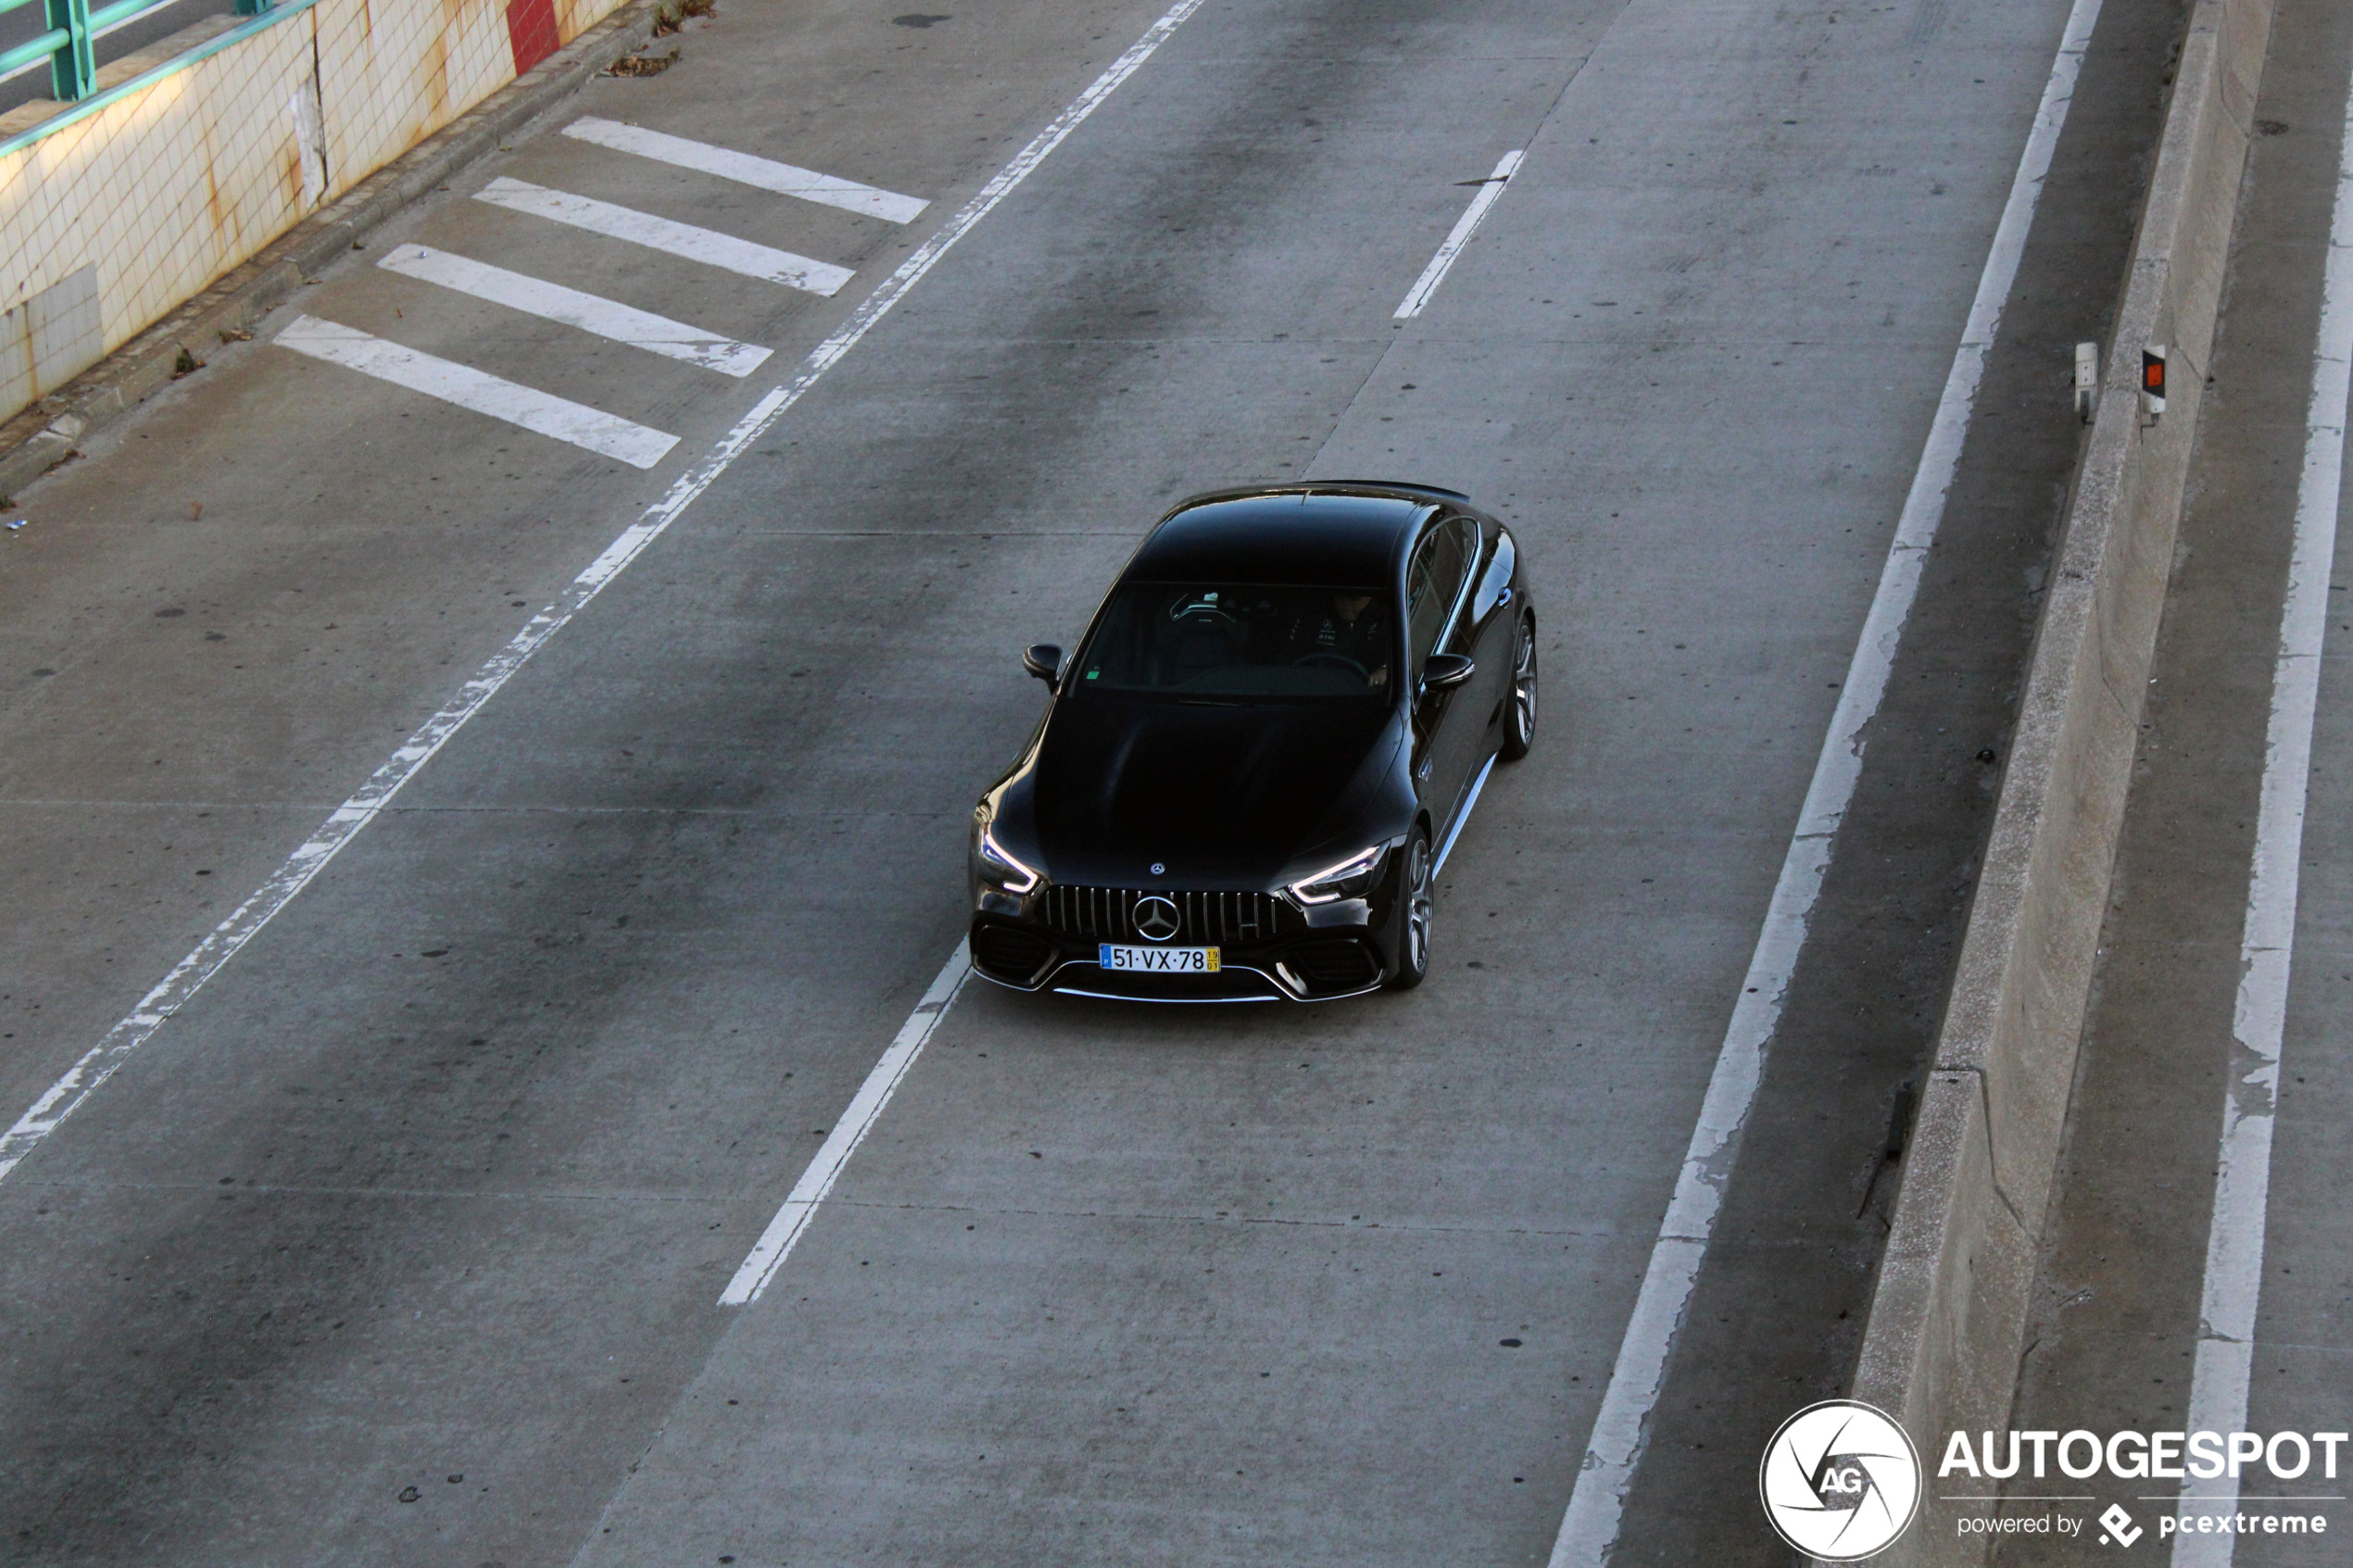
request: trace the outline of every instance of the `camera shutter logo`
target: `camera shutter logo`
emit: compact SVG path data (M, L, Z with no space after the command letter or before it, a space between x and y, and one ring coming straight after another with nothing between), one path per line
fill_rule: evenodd
M1856 1562L1879 1552L1898 1538L1913 1521L1921 1496L1922 1472L1917 1451L1902 1427L1881 1411L1855 1400L1829 1400L1806 1408L1785 1421L1768 1444L1759 1472L1759 1495L1769 1521L1788 1545L1827 1562Z

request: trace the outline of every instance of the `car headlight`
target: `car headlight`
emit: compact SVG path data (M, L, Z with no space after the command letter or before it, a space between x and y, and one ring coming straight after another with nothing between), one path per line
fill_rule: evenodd
M1387 846L1378 846L1288 885L1290 892L1302 905L1321 905L1340 899L1365 897L1375 883L1387 852Z
M985 814L977 817L975 852L982 879L1008 893L1023 896L1036 889L1042 880L1041 873L1009 852L995 839L991 819Z

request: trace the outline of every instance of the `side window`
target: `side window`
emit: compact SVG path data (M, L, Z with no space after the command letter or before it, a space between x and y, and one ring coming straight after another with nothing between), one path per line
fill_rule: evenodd
M1459 520L1451 520L1431 531L1416 548L1408 574L1408 608L1412 672L1416 680L1429 655L1437 650L1458 596L1467 565L1464 545L1465 537Z
M1492 561L1488 558L1482 527L1475 519L1465 517L1453 520L1448 526L1459 532L1466 577L1478 579L1478 587L1472 588L1468 583L1441 646L1448 651L1469 652L1476 638L1478 625L1487 607L1483 595L1487 572L1481 571L1482 566L1491 569Z
M1465 617L1466 628L1483 619L1496 608L1510 585L1516 567L1516 546L1508 531L1499 528L1494 545Z

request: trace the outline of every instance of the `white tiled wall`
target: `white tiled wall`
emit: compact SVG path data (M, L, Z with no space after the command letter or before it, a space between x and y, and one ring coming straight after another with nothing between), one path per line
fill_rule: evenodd
M504 6L488 0L321 0L314 6L0 159L0 420L135 335L307 216L514 79ZM138 74L247 19L217 17L100 71L101 89ZM558 0L559 32L566 42L610 12L620 0ZM61 111L44 101L0 114L0 137L11 136ZM302 99L315 94L315 127Z
M37 395L31 388L57 385L98 360L103 355L103 333L94 266L84 266L7 312L0 314L0 406L18 408Z

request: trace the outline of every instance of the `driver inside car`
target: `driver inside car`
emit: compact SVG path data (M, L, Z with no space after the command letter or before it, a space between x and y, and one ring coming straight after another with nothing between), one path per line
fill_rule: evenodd
M1295 621L1289 635L1298 659L1309 659L1319 654L1334 655L1361 668L1368 687L1385 686L1390 633L1377 605L1377 596L1367 593L1343 593L1333 596L1320 615L1311 610Z

